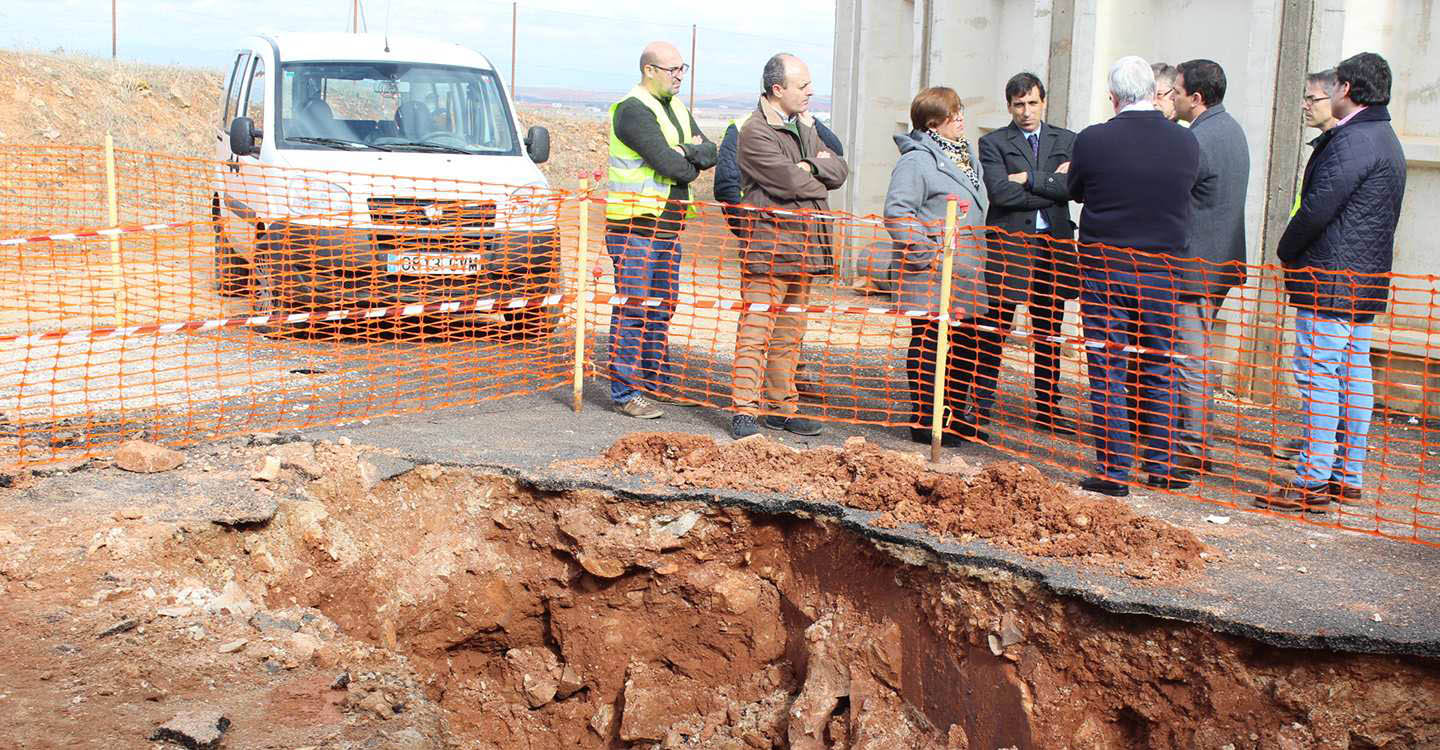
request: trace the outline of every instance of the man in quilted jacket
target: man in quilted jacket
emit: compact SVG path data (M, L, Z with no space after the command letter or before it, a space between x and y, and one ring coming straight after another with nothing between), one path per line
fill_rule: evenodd
M1300 207L1290 221L1278 244L1289 301L1297 310L1294 372L1305 408L1305 444L1296 459L1295 476L1256 500L1256 506L1287 512L1327 513L1333 501L1348 505L1361 505L1366 442L1374 403L1370 353L1375 315L1386 309L1395 236L1406 180L1406 161L1387 110L1392 78L1389 64L1376 53L1362 53L1344 60L1336 69L1337 84L1330 101L1338 124L1318 138L1305 170Z

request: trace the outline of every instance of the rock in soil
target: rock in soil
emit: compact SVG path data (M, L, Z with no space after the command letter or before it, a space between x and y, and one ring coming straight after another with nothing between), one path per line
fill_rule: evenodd
M135 473L155 473L169 471L177 468L185 462L184 454L158 445L138 440L132 440L120 446L115 455L113 464L118 468Z
M278 500L272 495L256 493L248 495L238 493L215 499L196 512L213 523L225 526L240 526L264 523L272 519L278 509Z
M206 707L181 712L154 731L150 738L152 741L171 742L190 750L212 750L219 747L222 738L230 725L230 720L216 709Z
M97 638L103 638L127 632L136 628L139 623L137 619L131 618L126 618L104 629L97 634Z
M277 478L282 467L282 462L280 458L273 456L265 456L260 466L251 477L252 480L268 482L272 482Z

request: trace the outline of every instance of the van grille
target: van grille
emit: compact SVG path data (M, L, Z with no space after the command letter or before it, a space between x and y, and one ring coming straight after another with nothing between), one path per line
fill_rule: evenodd
M450 201L396 197L371 197L368 201L368 207L372 222L376 224L413 227L452 228L471 231L492 229L496 221L497 207L495 201L481 200Z

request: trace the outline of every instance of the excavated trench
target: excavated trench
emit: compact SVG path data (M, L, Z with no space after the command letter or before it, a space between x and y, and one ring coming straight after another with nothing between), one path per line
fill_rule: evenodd
M316 448L330 467L265 528L248 533L245 554L265 561L267 600L319 608L348 635L405 657L417 676L418 695L382 694L381 705L427 702L437 716L427 733L439 746L471 748L794 748L1420 748L1440 745L1440 670L1434 662L1345 653L1277 649L1196 626L1147 617L1111 614L1009 573L945 564L924 550L876 542L826 520L685 503L638 503L596 489L546 493L495 473L428 465L375 485L335 467L354 458L353 450Z

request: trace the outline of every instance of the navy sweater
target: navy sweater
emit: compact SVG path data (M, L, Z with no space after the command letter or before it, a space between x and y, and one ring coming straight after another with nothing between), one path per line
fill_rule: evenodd
M1080 243L1101 243L1116 249L1081 248L1082 267L1097 271L1105 269L1128 272L1176 270L1185 257L1191 213L1190 192L1198 177L1200 153L1197 139L1187 129L1166 120L1158 111L1122 112L1109 121L1086 128L1076 137L1068 180L1071 199L1083 203L1079 231Z

